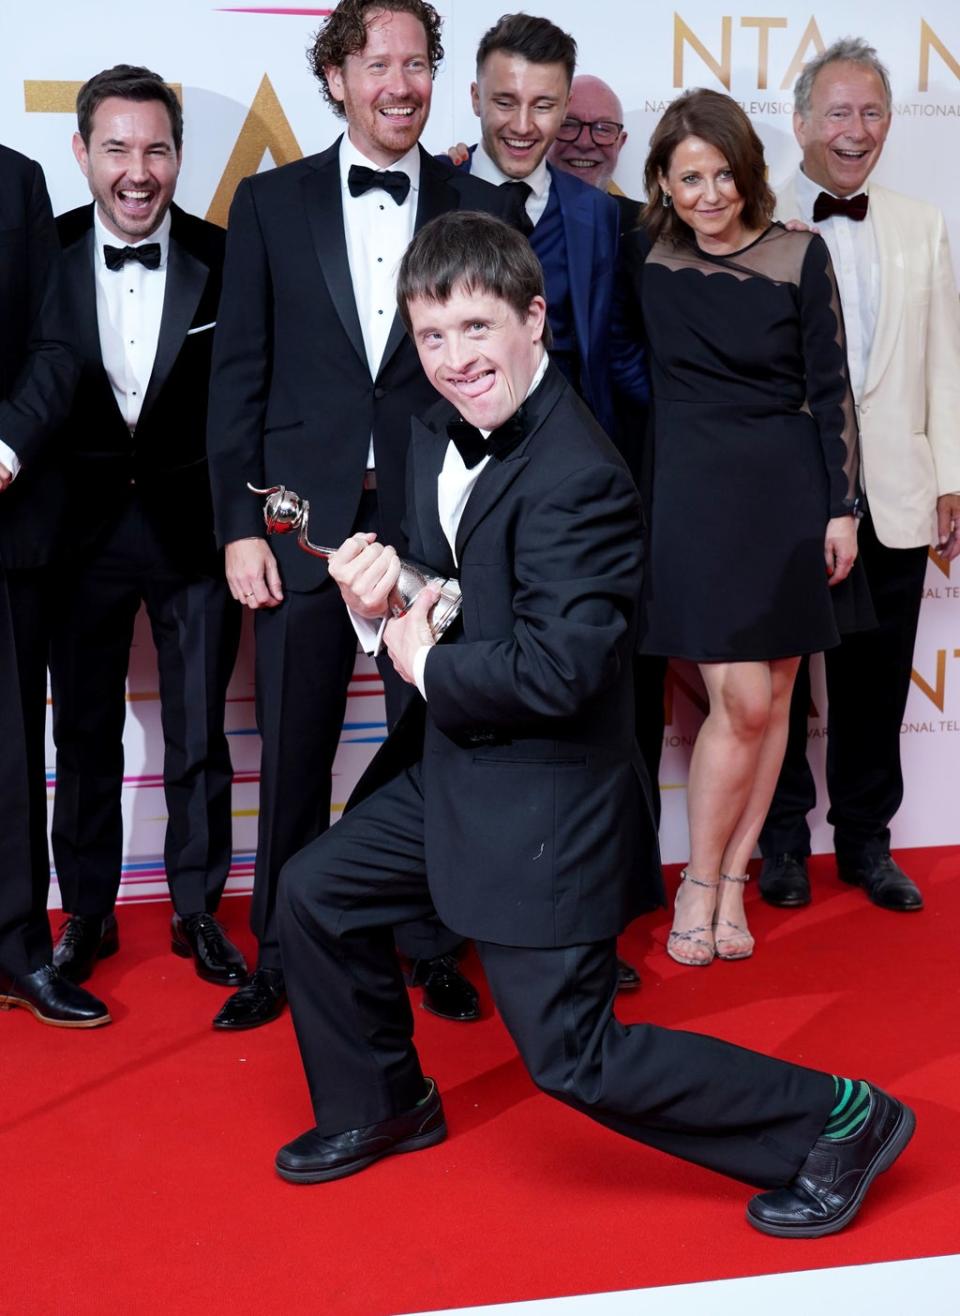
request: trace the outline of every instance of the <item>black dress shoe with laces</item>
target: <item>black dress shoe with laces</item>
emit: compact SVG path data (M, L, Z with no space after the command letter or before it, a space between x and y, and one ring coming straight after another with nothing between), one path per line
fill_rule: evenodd
M440 1097L433 1079L427 1079L427 1093L421 1102L411 1109L393 1118L337 1134L323 1135L314 1127L278 1151L274 1166L281 1177L292 1183L314 1183L340 1178L355 1173L385 1156L427 1148L443 1140L447 1133Z
M0 1011L18 1006L29 1010L38 1021L54 1026L68 1028L92 1028L111 1023L111 1017L105 1004L84 989L67 980L53 964L47 964L28 974L16 976L0 972Z
M892 858L889 852L864 856L855 862L837 858L838 876L848 884L862 886L873 903L882 908L898 912L913 912L923 909L923 897L916 885Z
M843 1139L833 1140L822 1137L816 1141L796 1177L786 1187L756 1195L747 1206L747 1220L759 1231L781 1237L815 1238L839 1231L853 1219L875 1177L890 1167L907 1145L915 1129L915 1116L911 1109L870 1084L871 1104L866 1121L858 1133Z
M174 914L171 927L171 950L183 958L193 958L197 975L206 981L225 986L241 986L247 981L248 971L243 955L229 939L220 923L208 912L183 917Z
M249 982L229 997L213 1020L213 1027L217 1029L230 1030L252 1029L268 1023L279 1017L287 1000L282 971L266 968L258 968L251 976Z
M448 954L429 959L419 959L414 962L408 979L411 985L423 987L421 1004L423 1009L441 1018L460 1022L475 1021L480 1018L479 1000L477 990L461 972L455 956Z
M64 979L75 984L83 983L91 974L96 960L114 955L119 949L118 925L115 915L111 913L103 917L69 915L61 925L60 934L53 953L53 963Z
M640 974L635 967L625 960L617 957L617 991L620 992L636 990L641 984Z
M762 865L758 884L761 897L768 903L776 907L787 908L801 907L810 903L811 893L805 857L791 852L765 858Z

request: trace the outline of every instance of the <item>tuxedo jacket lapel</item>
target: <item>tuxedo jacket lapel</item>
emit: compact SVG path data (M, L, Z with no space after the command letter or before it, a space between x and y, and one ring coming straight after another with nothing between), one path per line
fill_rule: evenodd
M413 493L420 540L423 550L423 563L446 575L455 575L455 567L449 544L440 524L438 506L438 478L443 466L447 445L444 418L434 427L415 419L413 423L411 439L413 467ZM451 419L456 413L451 407L449 414Z
M339 152L340 138L318 158L313 172L303 180L303 197L315 251L331 297L345 333L364 366L369 367L351 277L345 234L340 182Z
M140 424L144 420L162 389L179 354L205 288L209 273L206 265L195 257L171 235L168 250L167 268L161 320L153 368L141 409Z
M569 185L570 181L563 172L549 166L552 187L556 189L561 211L566 249L571 302L576 337L582 361L586 365L591 340L590 327L591 276L593 267L593 248L595 228L589 206L590 194Z
M895 217L885 205L881 189L872 188L870 196L870 212L867 222L873 222L880 273L880 298L873 342L871 347L864 389L864 396L882 379L887 369L901 325L905 292L904 251L909 247L909 235L901 234Z
M91 226L77 241L64 252L62 270L68 301L74 320L71 331L85 369L95 373L102 396L102 404L111 415L111 422L126 427L103 364L97 314L97 306L95 232L91 221Z

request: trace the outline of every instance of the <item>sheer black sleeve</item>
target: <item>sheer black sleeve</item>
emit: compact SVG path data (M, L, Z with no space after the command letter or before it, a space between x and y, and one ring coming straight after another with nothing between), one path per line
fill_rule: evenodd
M848 373L844 327L838 288L826 244L818 235L812 235L804 258L799 283L799 304L806 376L807 405L818 427L829 482L830 516L839 516L855 513L861 507L859 437L854 401Z

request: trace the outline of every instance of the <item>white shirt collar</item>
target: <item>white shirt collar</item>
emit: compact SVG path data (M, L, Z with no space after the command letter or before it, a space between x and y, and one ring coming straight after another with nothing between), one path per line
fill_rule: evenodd
M531 174L522 179L515 179L504 173L486 151L482 139L477 145L473 153L471 167L471 174L497 186L510 181L523 181L529 185L534 196L541 200L549 191L550 181L546 158L543 158Z
M357 149L350 139L349 132L345 131L341 139L339 158L342 191L348 189L348 177L350 166L356 165L380 171L386 169L405 172L410 179L412 193L418 193L421 167L419 144L415 144L411 149L391 165L385 167L374 162Z
M804 172L801 165L797 172L795 189L801 218L806 222L810 223L815 201L822 191L831 196L838 195L810 179ZM865 194L869 194L870 182L869 177L860 190Z
M157 229L149 235L137 241L129 243L110 232L103 223L95 202L94 207L94 224L97 258L100 265L106 269L104 246L122 247L128 245L135 247L148 243L158 242L160 246L160 268L164 269L167 264L171 223L171 215L168 209Z

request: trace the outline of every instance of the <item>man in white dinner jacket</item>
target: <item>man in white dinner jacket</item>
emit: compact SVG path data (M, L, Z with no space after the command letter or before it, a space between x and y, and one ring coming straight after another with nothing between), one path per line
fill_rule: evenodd
M850 373L860 421L865 508L859 532L860 551L877 614L878 628L849 635L825 657L828 700L827 782L839 877L864 888L873 903L896 912L922 909L922 893L891 857L889 824L902 800L900 729L908 691L929 544L949 561L960 553L960 313L943 214L936 207L869 183L891 123L891 90L887 71L866 41L846 37L806 65L795 87L794 131L803 152L802 168L778 194L778 214L816 224L830 248L842 300ZM815 802L815 786L806 758L806 716L809 705L809 677L804 663L794 691L788 752L760 841L764 862L759 888L767 902L785 907L805 904L811 899L805 861L811 847L806 815Z

